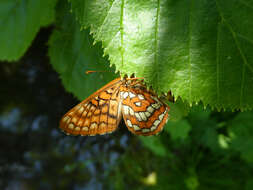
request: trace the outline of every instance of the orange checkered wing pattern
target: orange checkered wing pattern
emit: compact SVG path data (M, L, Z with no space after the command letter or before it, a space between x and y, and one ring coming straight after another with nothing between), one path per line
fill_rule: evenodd
M100 135L113 132L117 127L122 117L121 111L120 88L122 81L119 77L103 87L86 99L73 108L63 116L60 122L60 127L66 134L79 135L88 135L92 136L94 135L101 134Z
M131 132L135 134L140 135L147 136L157 134L162 130L167 121L169 114L168 116L169 107L165 104L152 92L147 89L141 82L132 80L127 86L121 86L120 92L122 104L122 114L126 125Z

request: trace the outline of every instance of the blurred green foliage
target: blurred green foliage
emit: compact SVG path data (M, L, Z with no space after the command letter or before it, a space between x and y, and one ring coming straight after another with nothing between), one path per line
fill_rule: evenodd
M158 136L146 137L138 137L141 144L139 148L133 147L121 158L121 161L111 170L116 173L124 170L124 174L109 176L111 178L110 183L114 184L115 189L125 189L129 184L134 185L135 189L180 189L195 190L199 189L204 190L214 190L230 189L234 190L243 189L253 189L252 176L253 167L252 163L253 159L252 154L253 140L253 112L234 113L230 112L219 112L207 110L202 110L202 106L194 106L187 117L177 121L169 121L165 127L164 131ZM142 180L148 178L153 172L155 175L154 183L150 184ZM122 185L119 186L119 180Z

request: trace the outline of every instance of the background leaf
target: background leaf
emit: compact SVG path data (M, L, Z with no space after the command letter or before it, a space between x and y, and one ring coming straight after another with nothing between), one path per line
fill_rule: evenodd
M191 129L191 127L187 121L185 120L181 120L177 122L169 122L167 123L165 128L163 129L166 131L170 134L172 139L174 140L179 139L183 140L188 137L188 135Z
M180 99L176 100L178 101L172 102L166 100L163 102L167 103L170 108L170 118L168 118L172 121L176 121L180 120L184 117L188 115L190 108L189 104L185 102L184 102Z
M96 0L92 1L74 0L70 0L73 10L80 22L82 27L90 27L91 32L97 41L102 41L105 53L109 55L110 62L123 74L130 74L134 73L139 77L144 77L147 83L152 86L158 93L167 92L171 89L175 97L179 96L191 103L194 102L203 101L204 105L208 104L219 109L223 108L238 109L247 109L253 106L253 61L252 50L253 52L253 2L250 0L246 1L228 0L203 0L192 1L182 0L176 1L164 0L140 1L114 0Z
M164 156L168 155L168 150L167 152L166 148L160 140L161 139L154 137L156 136L145 137L141 136L139 137L145 147L153 152L155 155L160 156Z
M2 0L0 2L0 60L4 60L11 61L18 60L24 54L39 30L41 26L46 26L50 24L54 21L54 8L57 1L58 0Z
M244 113L240 113L235 119L231 121L229 128L229 134L231 138L231 149L233 149L240 152L243 159L251 163L253 163L253 148L252 150L253 144L253 116L252 112L248 112Z
M49 50L49 54L52 64L55 69L60 75L65 88L69 91L73 93L80 101L87 97L101 87L116 77L116 76L110 69L108 60L104 57L102 57L103 53L102 49L100 44L93 46L93 39L89 34L88 30L84 30L80 31L80 26L75 20L73 16L68 12L69 8L66 6L61 5L59 13L57 18L58 22L59 29L55 29L49 40L50 49ZM104 71L107 73L93 73L88 75L84 73L88 70L99 71Z

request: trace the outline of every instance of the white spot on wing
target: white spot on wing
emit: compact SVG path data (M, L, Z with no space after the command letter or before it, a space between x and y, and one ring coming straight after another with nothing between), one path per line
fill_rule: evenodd
M82 115L85 116L87 115L87 112L86 109Z
M81 128L77 127L76 126L75 131L80 131L80 129Z
M142 119L140 115L138 114L140 113L135 113L135 117L136 117L138 121L142 121Z
M164 113L159 115L159 120L162 121L163 117L164 117Z
M155 120L153 124L153 125L157 127L160 123L160 120Z
M135 105L139 107L141 106L141 102L135 102Z
M82 120L79 120L77 124L79 126L81 126L83 122Z
M71 119L70 118L69 116L65 116L62 121L65 122L66 122Z
M82 130L84 131L88 131L88 127L83 127Z
M159 103L161 102L156 98L157 97L152 96L151 97L152 99Z
M129 92L129 96L130 98L134 98L136 95L131 92Z
M160 105L159 103L154 103L156 104L151 104L152 107L156 109L157 109L161 106Z
M94 129L98 126L97 125L96 123L92 123L90 127L90 129Z
M125 105L123 105L123 110L124 114L129 115L129 107Z
M147 118L144 112L139 112L139 114L143 121L146 121L147 119Z
M134 130L136 131L140 130L139 126L137 125L133 125Z
M74 123L78 122L77 121L77 118L75 117L73 117L71 121Z
M146 133L150 132L150 129L142 129L143 134L144 133Z
M153 113L154 109L154 107L153 109L150 105L147 109L147 110L149 113Z
M134 112L132 108L130 107L128 107L129 109L130 116L131 114L133 117L134 113Z
M145 114L147 118L151 116L151 113L147 111L146 113L145 111Z
M82 105L78 105L74 108L77 110L79 110L81 106Z
M89 120L87 118L84 123L85 126L88 126L89 124Z
M74 126L71 122L68 126L69 129L73 129L74 127Z
M112 90L111 88L106 91L109 93L113 93L113 88Z
M121 91L120 94L121 98L123 98L124 92Z
M123 97L123 99L126 99L128 96L128 92L124 92Z
M169 114L166 120L166 124L167 122L170 118L170 116Z
M130 120L127 120L127 125L130 127L132 127L132 124Z
M152 131L156 130L157 127L156 126L152 126L150 130Z
M82 108L81 106L79 110L78 111L80 115L84 110L84 107L82 105Z
M142 94L138 94L138 98L141 100L144 100L145 99L143 95Z

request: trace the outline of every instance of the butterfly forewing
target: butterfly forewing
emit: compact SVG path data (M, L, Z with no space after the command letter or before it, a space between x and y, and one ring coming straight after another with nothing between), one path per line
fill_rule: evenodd
M120 79L116 79L111 82L80 103L65 114L60 122L60 127L65 133L75 135L92 135L110 133L114 131L117 127L121 119L120 97L119 88L120 90L121 81Z
M120 92L121 90L122 108L122 112L125 123L129 130L134 134L147 136L156 134L160 132L167 121L169 108L161 101L159 99L155 94L147 90L145 86L140 83L135 83L133 80L133 84L127 87L122 86Z

